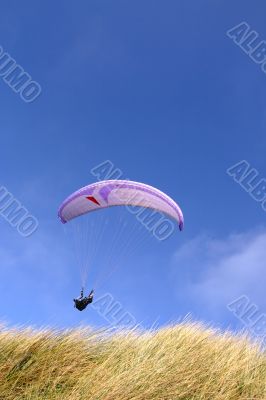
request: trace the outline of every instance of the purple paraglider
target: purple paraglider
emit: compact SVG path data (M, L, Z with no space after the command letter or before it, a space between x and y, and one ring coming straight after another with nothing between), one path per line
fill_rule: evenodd
M153 209L156 211L161 212L171 217L177 222L180 230L182 230L184 225L184 220L182 212L177 203L167 195L161 191L149 185L137 182L126 180L105 180L84 187L70 195L61 205L58 212L58 216L63 224L81 215L104 208L115 206L136 206Z

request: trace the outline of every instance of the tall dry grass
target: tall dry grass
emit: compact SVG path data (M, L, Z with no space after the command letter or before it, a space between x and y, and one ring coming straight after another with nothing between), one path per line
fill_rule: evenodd
M87 399L92 400L198 400L207 399L211 400L266 399L266 358L257 345L251 342L245 336L238 337L228 333L223 334L203 327L198 324L184 323L179 325L168 327L155 332L144 333L130 332L111 334L107 332L84 329L60 332L46 330L36 331L29 329L2 329L0 333L0 400L62 399L67 400Z

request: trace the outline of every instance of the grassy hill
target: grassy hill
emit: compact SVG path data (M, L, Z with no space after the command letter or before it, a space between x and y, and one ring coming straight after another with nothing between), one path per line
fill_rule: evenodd
M92 400L181 400L266 399L266 356L259 351L259 347L243 336L234 336L229 333L220 333L197 324L185 323L150 333L124 332L111 335L108 331L97 331L86 329L58 332L46 330L36 331L29 329L2 329L0 333L0 400L62 399L67 400L87 399Z

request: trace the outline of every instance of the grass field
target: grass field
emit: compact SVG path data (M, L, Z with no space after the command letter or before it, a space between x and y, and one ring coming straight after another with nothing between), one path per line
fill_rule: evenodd
M67 400L89 399L94 400L181 400L206 399L212 400L229 399L266 399L266 355L259 351L258 346L243 336L235 336L229 333L220 333L197 324L187 323L168 327L155 332L144 333L132 332L123 332L111 334L106 331L97 331L86 329L56 332L47 330L37 331L29 329L2 329L0 333L0 400L62 399Z

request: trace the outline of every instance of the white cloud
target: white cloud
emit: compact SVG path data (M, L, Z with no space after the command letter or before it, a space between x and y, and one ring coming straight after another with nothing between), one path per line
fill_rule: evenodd
M266 311L265 286L266 277L265 273L266 261L266 234L265 230L258 230L245 233L233 234L226 238L222 239L216 239L204 234L197 236L179 249L174 256L175 275L182 281L182 288L178 288L178 292L185 296L190 302L194 302L212 313L221 313L226 312L226 305L239 296L244 294L248 296L250 300L257 303L263 313Z
M1 232L5 232L0 245L0 288L2 297L4 300L0 309L0 319L14 320L14 315L18 321L28 318L32 318L34 312L42 318L48 320L48 318L55 309L55 298L60 308L64 300L60 300L71 281L71 261L69 258L69 252L62 239L40 229L29 238L20 237L16 230L3 225Z

